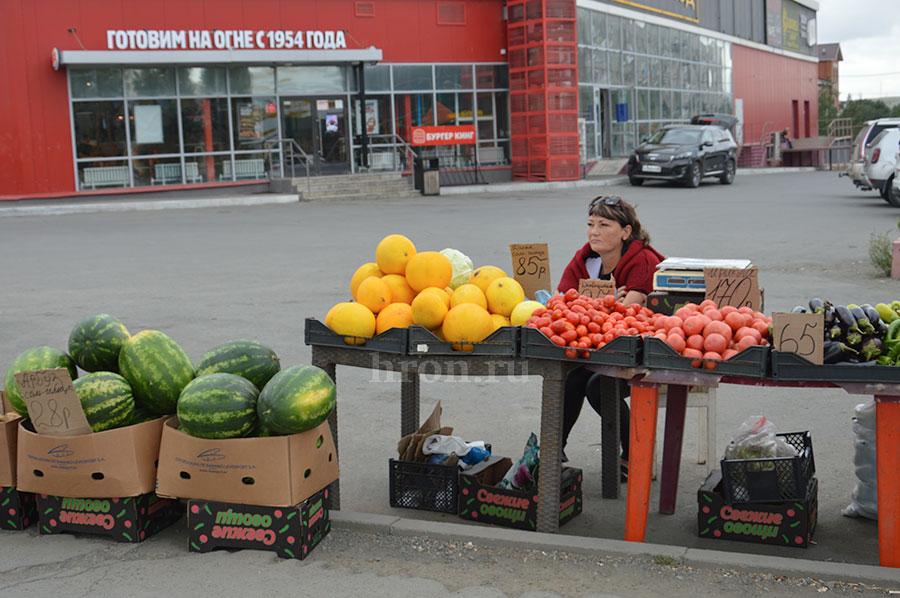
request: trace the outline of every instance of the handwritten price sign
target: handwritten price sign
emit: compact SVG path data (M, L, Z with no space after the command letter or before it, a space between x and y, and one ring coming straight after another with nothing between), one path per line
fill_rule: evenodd
M544 243L535 243L531 244L511 244L510 247L514 279L522 285L526 297L533 299L536 291L541 290L551 291L551 287L548 244Z
M590 278L592 279L583 279L579 281L579 294L592 298L601 298L611 294L615 296L616 292L615 282L612 278L608 280L598 279Z
M29 416L37 433L54 436L72 436L92 433L68 372L64 367L55 369L37 370L15 373L15 379L27 408Z
M740 307L747 306L758 312L760 308L760 294L758 280L758 267L743 268L704 268L704 276L706 292L705 298L715 301L719 307L728 306Z
M780 313L773 313L773 343L775 350L794 353L815 364L823 364L824 334L824 314Z

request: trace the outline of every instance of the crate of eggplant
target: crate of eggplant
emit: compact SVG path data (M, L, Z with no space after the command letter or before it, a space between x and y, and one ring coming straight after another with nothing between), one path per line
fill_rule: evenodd
M900 302L856 305L835 305L826 300L815 298L810 301L808 306L798 306L791 310L795 313L822 313L824 318L823 365L816 365L794 353L772 350L771 374L774 379L785 381L873 382L900 383Z

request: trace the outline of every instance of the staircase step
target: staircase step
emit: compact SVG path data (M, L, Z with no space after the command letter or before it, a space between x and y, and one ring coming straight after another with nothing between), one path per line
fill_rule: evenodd
M376 192L368 193L347 193L307 196L300 192L300 201L312 201L321 202L351 200L391 199L409 199L422 197L421 193L416 190L406 190L401 192L385 193Z

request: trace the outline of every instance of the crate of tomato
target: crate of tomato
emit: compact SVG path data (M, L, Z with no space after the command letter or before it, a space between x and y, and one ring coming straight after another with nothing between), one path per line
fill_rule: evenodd
M765 378L768 372L770 347L768 342L770 318L747 307L718 306L712 300L706 300L698 304L689 303L678 310L671 316L657 314L651 321L652 332L645 340L643 363L646 368L677 370L707 369L719 374L757 378Z
M616 301L613 295L600 298L592 298L579 294L574 290L570 290L564 295L556 295L548 301L546 309L538 309L532 314L522 331L521 352L524 357L576 361L623 367L634 367L640 364L643 344L641 335L651 330L650 321L654 314L649 309L636 305L625 305Z

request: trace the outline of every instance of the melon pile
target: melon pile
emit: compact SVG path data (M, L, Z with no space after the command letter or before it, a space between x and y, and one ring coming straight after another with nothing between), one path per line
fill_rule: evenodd
M27 407L15 379L17 372L66 367L89 424L94 433L140 423L165 415L178 414L180 431L202 438L229 438L291 434L312 429L327 419L335 404L335 384L322 369L310 366L295 366L282 371L278 357L270 347L250 339L236 339L221 344L204 353L196 365L177 342L159 330L143 330L132 336L120 320L107 314L96 314L85 317L75 325L69 337L68 352L48 346L34 347L21 353L7 370L4 379L6 397L15 411L27 417Z
M400 234L391 234L382 239L375 249L375 261L366 263L359 267L350 279L350 289L353 300L336 304L326 315L325 324L352 345L365 344L365 339L393 328L405 328L416 325L429 329L440 339L454 343L454 349L471 350L465 343L479 342L502 326L522 325L541 303L526 300L522 286L498 267L487 265L474 269L470 259L457 250L448 248L441 251L418 251L410 239Z

